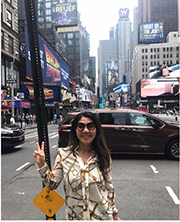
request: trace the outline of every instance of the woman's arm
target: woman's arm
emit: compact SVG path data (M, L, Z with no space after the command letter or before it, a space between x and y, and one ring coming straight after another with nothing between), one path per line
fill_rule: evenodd
M63 177L63 170L61 162L61 156L59 151L58 154L56 158L54 167L51 173L50 169L45 161L44 144L44 142L42 142L42 145L41 150L38 143L36 143L37 147L37 151L35 150L33 154L35 160L39 167L39 169L38 170L41 176L43 183L50 189L56 189L60 183Z

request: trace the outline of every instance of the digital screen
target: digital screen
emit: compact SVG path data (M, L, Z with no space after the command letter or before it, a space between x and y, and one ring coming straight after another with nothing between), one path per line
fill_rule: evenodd
M167 65L163 64L164 65L151 66L149 69L149 79L154 79L161 78L165 77L163 78L180 78L180 64L171 64Z
M118 74L118 61L109 61L106 68L106 65L105 67L107 71L107 78L108 90L109 92L113 92L113 88L117 86L118 86L119 81Z
M179 84L178 79L145 79L141 80L141 97L160 96L176 96L178 95L180 90L179 88Z

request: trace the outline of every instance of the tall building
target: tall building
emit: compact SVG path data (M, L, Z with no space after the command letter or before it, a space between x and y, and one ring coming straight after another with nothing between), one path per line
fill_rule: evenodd
M14 83L14 87L16 91L20 86L19 69L20 62L19 57L19 46L18 25L18 4L17 0L12 1L10 0L2 0L1 3L1 89L8 90L9 91L12 85L7 82L13 79L17 81Z
M133 17L133 51L134 49L138 44L138 7L134 7L133 12L134 10Z
M90 87L90 91L91 89L94 93L95 91L96 76L96 57L92 56L89 58L89 73L88 77L90 78L91 82Z
M174 31L178 31L178 0L138 0L138 23L155 22L163 21L164 23L164 37L166 38L169 32Z
M80 21L80 17L77 11L77 0L71 1L73 0L59 0L61 1L53 0L38 0L38 18L39 30L42 35L45 36L48 41L53 46L59 51L60 55L65 56L64 60L65 59L69 65L70 71L70 79L76 77L76 83L80 85L82 84L82 80L88 71L89 58L90 44L89 46L90 39L89 35L84 27L83 28ZM75 7L75 14L76 12L75 19L77 21L70 25L56 25L53 19L52 8L58 6L60 10L61 5L67 9L69 5L70 6ZM67 49L62 53L61 49L64 44L66 45ZM53 31L55 29L56 34L59 38L55 39Z
M117 61L117 41L116 39L113 39L109 40L101 40L99 41L98 56L98 80L99 92L100 98L106 91L106 87L105 70L105 63L106 63L111 60L115 61L116 59Z
M117 57L119 64L119 81L120 83L123 82L123 75L132 70L132 64L133 50L132 31L132 25L130 21L129 14L129 9L125 8L123 8L119 10L119 20L117 26L117 54L118 52Z
M115 33L115 28L113 27L112 26L109 30L109 39L115 39L116 38Z
M79 13L77 11L77 0L58 0L60 1L54 0L37 0L37 6L38 28L39 32L42 36L55 50L69 66L70 79L76 77L76 83L82 85L82 80L84 76L88 71L89 58L90 44L90 38L89 34L86 29L82 26ZM52 10L57 6L61 10L64 8L68 9L68 7L74 7L74 11L73 18L75 22L73 24L65 25L59 25L55 21L61 13L54 15ZM24 5L23 0L19 0L19 11L23 11ZM25 14L21 19L21 20L25 19Z

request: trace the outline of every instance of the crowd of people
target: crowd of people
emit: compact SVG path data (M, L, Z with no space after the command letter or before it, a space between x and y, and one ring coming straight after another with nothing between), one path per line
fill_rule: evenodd
M3 125L7 124L14 125L18 125L23 128L24 127L31 124L34 125L36 124L36 116L33 112L33 114L28 114L27 112L25 116L25 113L22 113L22 115L19 114L13 115L12 114L9 120L7 119L7 115L3 113L1 116L2 120L3 121L1 121Z

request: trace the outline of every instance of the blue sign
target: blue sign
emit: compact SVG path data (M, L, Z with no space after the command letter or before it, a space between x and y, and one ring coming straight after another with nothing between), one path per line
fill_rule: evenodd
M68 89L69 89L69 67L57 54L39 35L39 40L40 56L42 73L43 79L43 83L50 83L59 86L63 86ZM26 77L32 80L31 60L31 59L29 43L28 36L28 32L26 22L25 25L25 34L26 54Z
M150 23L143 23L139 24L139 41L140 43L151 42L162 42L164 39L164 30L163 32L164 26L163 22L152 22Z
M129 16L129 9L127 8L121 8L119 11L119 17L122 18L128 18Z

